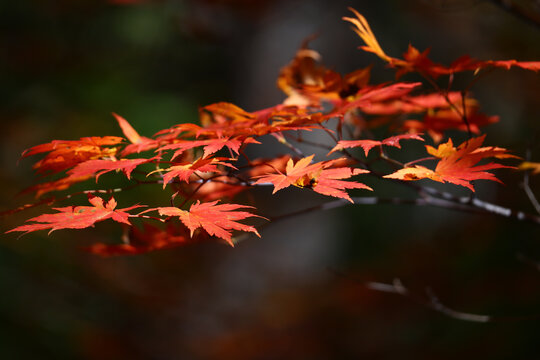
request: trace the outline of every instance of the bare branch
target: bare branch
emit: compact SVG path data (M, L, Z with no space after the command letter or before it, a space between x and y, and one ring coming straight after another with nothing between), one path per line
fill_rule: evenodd
M392 283L372 282L364 282L356 279L341 272L329 269L333 274L340 277L361 285L365 286L367 289L387 293L394 294L402 296L414 302L451 318L463 321L485 323L495 321L492 316L469 313L458 311L450 308L442 303L430 288L426 288L426 295L424 296L413 292L408 289L399 278L395 278Z
M540 204L530 186L529 180L530 178L530 171L524 171L523 187L526 194L529 199L529 200L537 212L540 214ZM530 162L531 156L531 150L529 147L526 152L525 160Z
M525 192L531 203L537 212L540 214L540 204L538 200L530 187L529 183L529 179L530 175L528 171L526 171L524 175L523 185L524 189Z
M370 290L399 295L427 308L442 314L450 318L462 321L481 323L528 321L536 319L540 317L537 313L529 316L497 316L477 314L459 311L453 309L442 303L430 287L425 288L425 294L417 293L412 291L404 285L401 279L395 278L392 283L374 282L368 282L362 281L334 269L328 269L335 275L348 280L365 287Z
M350 197L353 201L354 205L368 205L385 204L404 205L433 206L457 211L461 211L482 214L490 214L504 217L520 221L527 221L540 224L540 216L514 210L474 198L462 197L452 197L452 200L448 199L442 199L427 195L423 197L414 199L402 198L357 197ZM351 205L350 201L343 199L336 200L277 216L265 216L271 221L276 221L281 219L305 214L316 211L329 210L346 206Z

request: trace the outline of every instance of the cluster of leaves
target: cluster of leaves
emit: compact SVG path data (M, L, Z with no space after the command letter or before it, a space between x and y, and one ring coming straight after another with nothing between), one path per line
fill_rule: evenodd
M357 189L376 191L356 178L360 175L410 186L409 181L424 179L462 186L474 192L473 180L499 181L490 170L512 167L492 162L480 162L487 158L501 159L515 157L500 147L482 147L486 135L479 136L481 127L498 121L498 117L481 113L477 101L466 91L443 90L436 85L439 76L449 77L449 90L454 73L472 71L472 80L487 69L516 67L534 71L540 70L540 62L496 61L481 61L463 57L446 66L432 62L428 57L428 51L421 52L411 46L401 59L388 56L382 49L363 16L353 10L355 18L346 18L365 43L364 50L374 53L396 71L396 82L370 85L370 66L342 75L323 66L318 53L303 44L290 64L283 68L277 81L278 86L287 96L283 103L264 109L250 112L230 103L216 103L200 108L200 124L182 123L160 131L152 137L141 136L123 117L113 114L125 136L88 137L69 141L57 140L28 149L22 157L45 154L34 166L38 173L57 178L26 189L38 198L48 193L68 190L72 185L93 180L97 182L100 176L110 172L123 173L131 185L125 189L146 184L157 185L170 192L170 205L134 211L146 205L133 204L119 210L112 193L123 189L86 190L91 206L71 206L56 208L57 213L40 215L9 231L26 233L41 230L80 229L92 226L97 222L110 219L131 228L131 220L136 219L144 223L143 231L133 226L121 245L95 244L89 250L102 255L131 254L172 247L196 241L220 239L234 245L233 231L259 234L255 226L240 221L261 217L253 213L254 207L231 202L237 195L256 186L273 186L273 193L290 186L355 203L347 191ZM439 147L426 146L427 157L416 158L405 164L389 157L385 151L386 146L401 149L403 140L430 141ZM246 155L246 147L260 144L273 136L290 153L273 158L251 158ZM329 151L325 160L315 161L315 155L303 154L294 144L303 142ZM314 130L326 133L335 146L310 142L301 135ZM448 136L448 130L467 132L469 138L457 147ZM399 81L401 76L414 71L426 78L426 83ZM372 166L374 161L383 161L394 168L386 173L375 171ZM380 129L399 134L380 140L373 138ZM436 162L432 169L417 163L428 161ZM141 171L143 164L153 164L153 171ZM376 159L367 160L372 149L378 150ZM107 200L92 194L109 192ZM521 165L524 170L536 166L529 162ZM164 222L166 226L149 225L150 222ZM364 154L359 156L353 152L362 147Z

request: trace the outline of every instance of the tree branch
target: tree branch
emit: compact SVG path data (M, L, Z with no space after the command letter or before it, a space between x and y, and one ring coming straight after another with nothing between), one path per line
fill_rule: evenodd
M520 221L527 221L540 224L540 216L538 216L520 211L517 211L488 202L474 198L462 197L452 197L453 200L436 198L432 196L427 195L416 199L396 198L360 197L350 197L353 201L354 205L368 205L385 204L404 205L433 206L452 210L483 214L490 214ZM329 210L346 206L352 204L344 199L338 199L336 200L277 216L265 216L271 221L275 221L290 217L306 214L315 211L320 211Z
M370 290L399 295L408 299L420 305L442 314L450 318L463 321L480 323L507 322L526 321L536 319L540 316L536 314L529 316L512 316L508 317L485 315L463 312L455 310L443 304L430 287L426 287L423 294L416 293L407 288L399 278L395 278L392 283L372 282L364 282L351 277L341 272L330 269L329 270L335 275L361 285Z

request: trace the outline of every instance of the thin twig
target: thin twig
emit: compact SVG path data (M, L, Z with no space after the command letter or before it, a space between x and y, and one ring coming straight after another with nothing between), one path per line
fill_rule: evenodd
M331 150L332 148L332 146L327 145L307 140L301 137L294 137L290 135L287 134L289 138L299 143L307 144L308 145L319 148L327 150Z
M414 302L451 318L464 321L484 323L495 321L492 316L468 313L454 310L443 304L433 292L430 288L426 288L426 296L419 295L409 290L399 278L395 278L392 283L372 282L363 282L341 272L330 269L331 272L335 275L366 287L367 289L381 292L399 295L404 297Z
M438 93L442 95L449 106L453 111L455 111L458 116L461 117L466 126L468 134L469 139L473 136L471 131L469 122L466 114L465 91L461 92L463 110L462 111L453 103L449 97L448 92L440 87L430 76L419 70L420 75L430 83L430 84Z
M427 195L424 197L414 199L400 198L357 197L351 197L354 205L370 205L383 204L406 205L429 206L438 207L457 211L461 211L482 214L491 214L521 221L527 221L540 224L540 216L513 210L508 208L477 199L472 199L472 201L467 197L454 198L454 201L437 198ZM305 214L316 211L328 210L350 205L352 204L344 198L332 201L299 210L285 214L276 216L265 216L271 221L276 221L281 219Z
M529 200L537 212L540 214L540 204L530 186L529 180L530 176L530 172L528 171L524 171L523 187L526 194L529 199ZM527 148L525 160L530 162L531 156L531 150Z
M328 269L335 275L348 280L372 290L387 293L399 295L408 299L420 305L442 314L450 318L463 321L481 323L509 322L528 321L538 319L540 315L536 314L528 316L498 316L484 315L464 312L455 310L443 304L430 287L425 287L425 295L420 294L412 291L404 285L401 279L395 278L392 283L372 282L365 282L352 277L339 271Z
M299 156L304 157L305 157L304 153L299 149L290 143L286 140L285 136L281 135L281 136L274 134L273 134L276 139L282 144L286 146Z
M529 183L529 179L530 175L529 171L525 171L523 183L523 185L525 192L531 203L537 212L540 214L540 204L538 200L530 187Z

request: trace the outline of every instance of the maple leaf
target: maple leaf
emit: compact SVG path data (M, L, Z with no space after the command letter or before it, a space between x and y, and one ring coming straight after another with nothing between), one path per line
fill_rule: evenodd
M533 162L525 161L518 165L518 169L526 171L527 170L531 170L532 174L540 174L540 163L538 162Z
M166 169L159 169L151 172L147 175L154 173L163 171L168 172L163 175L163 188L176 177L181 181L189 182L191 176L195 173L220 172L220 170L216 165L221 165L236 169L233 165L220 161L226 158L200 158L196 160L197 161L184 163L178 165L174 165Z
M126 156L133 153L140 153L140 152L156 148L160 142L149 138L140 136L136 130L132 127L126 119L117 114L113 112L112 114L117 121L122 131L131 144L125 147L122 151L121 155Z
M122 137L107 136L103 137L85 137L78 140L53 140L52 142L35 146L23 152L22 157L26 157L40 153L49 152L44 158L32 166L39 172L45 172L50 171L56 173L70 168L86 160L102 158L114 156L117 151L117 147L104 147L111 145L117 145L123 141Z
M226 137L224 138L202 140L196 140L190 141L188 140L166 145L158 149L157 151L176 150L171 159L172 161L179 156L185 151L196 147L203 146L204 150L203 159L215 153L225 147L238 155L240 148L243 144L254 143L260 144L261 143L252 138L248 138L240 139L239 137L233 138Z
M507 70L513 67L518 67L527 70L536 71L540 71L540 62L535 62L529 61L521 62L514 60L490 61L481 61L465 56L461 57L456 60L449 66L435 63L428 58L429 49L421 52L410 44L408 49L403 55L403 59L396 58L388 56L382 49L372 31L366 19L354 9L348 8L355 14L356 18L345 17L342 19L349 22L354 25L353 30L359 35L366 45L360 47L364 50L375 54L384 61L388 62L390 66L397 69L397 78L406 73L416 71L429 76L435 79L442 75L449 75L457 72L468 71L477 71L484 68L493 67L503 68Z
M507 153L507 150L499 147L481 147L486 135L471 139L461 144L458 148L454 148L451 140L444 144L442 144L436 149L430 146L426 146L428 152L436 157L440 158L434 171L421 166L409 167L401 169L394 173L383 177L404 180L417 180L426 178L437 181L443 182L448 182L466 187L472 191L475 191L471 181L481 179L502 182L487 170L502 168L515 168L496 163L489 163L482 165L475 165L485 158L491 157L500 158L518 158L515 156Z
M195 136L197 137L202 128L198 125L191 123L183 123L181 124L177 124L170 128L161 130L157 132L154 136L161 141L161 140L174 142L178 138L182 136L183 137L187 136L191 137Z
M256 116L231 103L223 102L219 102L199 108L199 116L202 127L194 128L190 130L191 124L181 124L176 127L182 129L186 125L190 125L185 129L191 132L198 138L202 135L214 138L224 138L242 135L252 135L254 127L257 125L258 121Z
M358 174L369 173L369 171L361 169L354 169L347 167L323 169L318 176L315 172L309 183L314 191L321 194L345 199L352 203L353 202L349 195L343 190L350 189L363 189L373 191L370 187L362 183L347 181L343 181L340 179L346 179Z
M84 137L79 140L54 140L48 143L37 145L24 151L22 154L22 157L26 157L45 152L49 152L60 149L67 148L72 149L72 151L80 150L80 147L84 147L88 146L93 147L98 147L106 145L115 145L120 143L124 140L120 137L110 136L103 137Z
M49 192L56 191L66 190L72 185L76 183L87 180L91 177L90 175L77 177L73 176L69 176L53 181L43 183L32 186L22 191L24 193L35 192L35 197L38 198L45 194Z
M258 180L253 184L272 183L274 186L273 194L282 189L295 184L300 179L310 172L317 170L320 166L310 164L314 156L312 155L299 160L294 164L292 157L288 160L284 174L278 171L278 174L268 174L258 176Z
M456 129L462 131L470 131L475 134L481 133L479 127L495 123L499 121L499 116L489 116L479 112L476 104L467 104L465 112L467 115L467 122L464 121L462 114L457 113L455 109L442 109L425 114L423 121L409 120L404 122L404 128L410 132L426 132L431 136L435 143L439 143L442 139L445 131L452 129ZM460 105L458 111L463 112Z
M278 172L285 172L287 164L291 158L289 155L283 155L278 157L272 158L258 158L250 161L250 168L245 175L246 178L256 178L260 176L268 173L268 167L270 167Z
M327 154L329 154L339 150L342 150L347 148L362 147L365 153L366 158L368 156L369 152L373 147L385 145L386 146L390 146L398 148L401 148L399 141L401 140L410 139L425 141L418 135L422 134L403 134L391 137L390 137L381 141L369 140L344 140L338 141L337 145Z
M288 106L280 104L269 108L249 113L232 104L226 103L216 103L201 108L201 121L204 127L198 127L192 124L181 124L157 134L177 134L184 129L196 138L203 137L214 139L239 139L243 144L251 142L256 143L251 137L291 130L309 130L315 127L315 125L327 120L328 117L319 112L312 113L307 109L296 106ZM173 140L172 143L179 142ZM217 141L216 144L221 146Z
M420 82L410 83L400 82L389 85L381 85L365 87L356 94L351 97L335 103L335 108L330 112L329 117L342 115L352 110L359 109L367 113L377 109L383 103L393 100L397 100L401 99L422 85Z
M252 217L261 217L245 211L238 211L241 209L253 208L254 207L235 204L217 204L217 201L202 203L199 201L191 205L189 211L182 210L176 207L163 207L157 208L160 215L169 216L178 216L182 222L190 231L192 237L195 230L201 227L210 235L223 239L232 246L234 246L232 239L232 231L236 230L255 233L259 238L260 236L255 227L239 223L236 221Z
M320 106L320 99L335 100L340 98L339 93L342 88L342 79L339 74L326 68L318 63L320 60L320 53L308 48L309 38L303 42L291 63L281 69L277 82L278 87L289 97L284 101L284 105L296 105L300 107L315 106Z
M429 94L412 96L407 94L396 98L391 98L380 101L371 101L368 103L359 103L359 109L366 114L375 115L383 115L404 114L419 113L431 111L438 109L447 109L453 106L459 106L462 102L462 97L460 92L449 92L445 95L438 93L433 93ZM474 103L474 99L466 98L465 101L468 105Z
M292 159L289 159L284 174L277 170L279 174L268 174L259 176L255 184L268 183L272 183L274 187L273 193L292 185L301 188L310 188L314 191L322 194L346 199L351 202L353 201L344 190L349 189L360 189L373 190L365 184L354 182L340 180L356 175L369 172L370 171L359 169L354 169L347 167L330 168L334 165L344 160L343 158L311 164L314 155L300 159L295 164Z
M392 58L387 55L382 49L374 35L366 19L359 13L354 9L349 7L348 9L353 12L356 18L343 17L343 20L347 21L351 23L355 26L353 30L359 35L366 45L361 47L364 50L375 54L382 59L386 61L391 62Z
M527 61L505 60L499 60L497 61L489 60L487 61L483 61L481 65L487 66L491 66L503 68L508 70L515 66L521 68L525 70L536 71L534 72L540 71L540 62L536 61Z
M234 122L245 122L254 119L254 115L231 103L223 102L216 103L205 106L199 109L200 120L202 125L205 127L215 124L230 124Z
M441 176L432 170L425 167L418 165L410 167L406 167L395 172L391 174L384 176L386 178L404 180L411 181L423 179L429 179L440 182L444 182Z
M390 65L398 69L396 76L399 77L406 73L415 71L423 73L428 75L435 79L440 76L453 74L458 72L471 71L477 71L488 67L502 68L509 71L512 67L516 67L536 72L540 70L540 62L535 62L529 61L521 62L514 60L480 61L467 56L463 56L457 59L447 66L433 62L428 57L429 49L421 52L410 44L408 50L403 55L404 60L391 58Z
M22 232L26 233L41 230L50 229L49 234L53 231L61 229L80 229L89 227L100 221L103 221L109 218L117 222L131 225L128 219L130 215L128 211L143 206L137 205L121 209L116 209L117 203L113 196L105 205L102 198L88 194L88 200L93 206L72 206L57 208L53 208L59 213L47 214L43 214L26 221L34 224L26 224L7 231L7 233L12 232Z
M132 172L137 166L161 159L157 156L149 159L140 158L142 159L123 159L115 160L117 159L106 160L102 159L90 160L77 164L75 167L68 171L68 174L73 178L77 178L91 176L95 176L97 182L98 178L103 174L112 171L123 171L129 180Z

